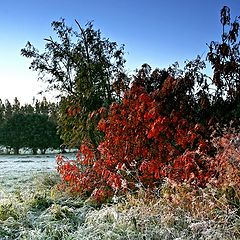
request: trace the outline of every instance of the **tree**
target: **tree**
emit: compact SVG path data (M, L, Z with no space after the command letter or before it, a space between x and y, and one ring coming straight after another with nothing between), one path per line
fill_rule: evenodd
M26 104L23 106L21 106L21 113L30 114L34 113L34 107L30 104Z
M17 98L16 96L14 99L14 101L12 107L13 114L14 113L19 113L20 111L21 105L18 99Z
M15 114L9 118L2 126L0 132L0 138L1 144L11 149L12 147L14 151L14 154L19 154L19 149L25 146L26 141L25 134L25 129L26 123L24 117L24 115L20 114Z
M46 39L45 52L41 54L29 41L25 48L21 50L23 56L33 59L30 68L40 73L40 79L47 82L48 86L47 90L59 90L61 98L61 103L59 123L61 135L67 144L76 145L81 143L85 138L96 144L98 136L95 123L87 121L89 113L93 112L103 106L109 106L109 104L121 96L121 90L127 87L128 81L123 69L125 61L123 57L124 51L124 46L118 47L116 42L112 42L108 39L102 38L99 30L94 30L91 22L87 23L85 30L76 20L78 31L76 31L66 25L64 19L60 21L55 21L51 24L58 38L56 41L51 37ZM73 113L76 113L73 120Z
M207 58L211 65L213 70L213 74L212 83L217 89L213 99L214 104L212 108L214 114L218 120L226 124L234 117L235 119L239 119L240 115L240 48L240 41L239 36L240 28L239 21L240 17L236 17L234 21L231 23L230 10L227 6L224 6L221 11L221 16L220 21L222 25L222 31L221 42L213 41L210 43ZM239 125L239 122L235 125Z
M12 106L8 99L6 99L5 102L5 118L6 120L11 118L13 113Z
M40 107L40 103L38 99L36 99L34 108L35 112L35 113L40 114L41 110Z
M39 114L28 114L16 113L9 119L3 124L0 130L0 140L1 144L14 150L14 154L19 154L20 148L28 148L32 149L33 153L36 154L38 149L40 149L41 153L45 153L47 148L53 148L55 149L59 147L62 142L57 134L57 128L54 122L49 120L48 116Z
M59 147L61 143L59 136L57 134L57 128L56 124L52 121L50 121L47 115L39 114L30 114L25 116L26 122L26 129L25 134L26 140L25 147L27 147L31 148L34 154L36 154L38 149L40 149L41 153L44 154L48 148L55 148L53 149L59 148Z
M4 117L5 107L1 99L0 100L0 128L1 126L2 125L4 121Z
M59 113L59 105L60 104L56 103L52 102L54 103L49 103L48 106L48 112L50 120L51 120L57 124L57 121Z
M4 117L5 107L1 99L0 100L0 151L1 149L2 141L1 128L4 123L4 119L5 121Z
M40 113L46 115L48 115L49 111L49 104L46 98L47 97L43 97L43 99L40 103Z

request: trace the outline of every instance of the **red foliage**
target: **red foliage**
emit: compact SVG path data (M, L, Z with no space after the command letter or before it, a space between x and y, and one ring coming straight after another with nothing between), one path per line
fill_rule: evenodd
M201 124L190 123L184 116L185 113L180 109L173 109L169 115L164 114L164 104L166 104L166 99L174 90L176 83L175 79L168 77L161 88L149 93L141 86L137 84L133 84L132 88L126 93L121 103L113 103L106 118L106 109L100 109L99 111L102 117L98 124L98 129L105 134L104 141L101 142L96 150L86 145L81 146L77 160L73 161L66 161L60 156L58 160L58 170L61 175L63 180L74 192L87 193L99 201L103 200L117 192L140 187L153 188L159 186L165 177L173 181L178 182L187 182L199 186L204 186L212 175L210 164L203 156L208 152L210 144L204 139L204 128Z
M214 185L215 183L218 188L230 188L228 187L234 188L239 199L240 201L240 134L234 129L230 129L234 131L231 133L229 129L227 130L229 131L222 136L218 138L215 138L215 142L214 143L218 149L218 152L215 158L214 164L217 171L219 175L217 181L214 181Z

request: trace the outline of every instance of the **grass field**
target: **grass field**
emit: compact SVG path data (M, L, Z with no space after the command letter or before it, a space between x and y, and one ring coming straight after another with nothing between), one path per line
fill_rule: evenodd
M194 239L227 239L232 240L240 239L240 221L239 212L229 202L224 194L219 194L216 189L210 187L193 193L188 185L172 186L166 182L157 196L150 193L142 192L114 198L112 202L100 207L95 205L87 199L71 196L67 193L58 191L57 185L60 181L59 177L53 168L41 171L30 171L28 168L29 174L23 171L15 176L9 174L1 175L0 192L0 239L24 239L28 240L53 239L123 239L173 239L177 240Z

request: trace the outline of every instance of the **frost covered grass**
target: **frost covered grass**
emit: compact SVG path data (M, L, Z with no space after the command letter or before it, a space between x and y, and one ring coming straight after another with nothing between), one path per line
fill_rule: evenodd
M240 217L236 208L230 204L224 193L222 194L210 187L203 190L192 191L188 185L174 186L166 182L157 196L150 193L143 192L120 197L116 197L112 203L105 204L100 207L92 204L91 201L82 199L57 190L57 183L60 181L58 175L53 173L39 174L35 176L30 180L19 184L18 188L11 192L7 192L1 189L0 210L0 239L24 239L28 240L53 239L167 239L230 239L228 240L240 239Z

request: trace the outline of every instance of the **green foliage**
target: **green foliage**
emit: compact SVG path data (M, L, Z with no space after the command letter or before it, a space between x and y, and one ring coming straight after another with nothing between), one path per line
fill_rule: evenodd
M1 129L1 136L0 141L2 145L9 147L14 149L14 154L18 154L20 148L24 147L26 141L25 139L25 135L23 129L21 125L25 125L24 119L23 115L15 115L10 118L9 118L7 122L4 123Z
M3 221L7 220L10 216L11 217L16 220L19 220L19 213L20 212L16 211L16 207L11 203L6 203L8 204L1 204L0 207L0 220Z
M10 149L13 148L15 154L18 154L20 148L24 148L23 147L32 149L33 153L36 153L39 148L43 154L47 148L58 148L61 143L60 137L57 133L57 121L58 105L54 103L47 102L45 96L42 101L34 100L33 105L29 104L21 105L17 98L14 99L14 103L12 105L7 99L4 105L0 100L0 116L2 119L0 126L0 144Z
M0 100L0 128L1 126L2 125L4 121L4 117L5 107L1 99Z
M4 118L7 119L11 118L11 117L13 113L12 107L11 103L7 100L5 100L5 105Z
M47 148L58 148L60 144L60 140L56 132L57 131L55 123L49 120L48 116L44 115L36 114L15 114L9 119L4 123L2 127L0 133L1 139L1 144L9 147L14 149L14 153L17 154L19 153L19 149L24 147L32 149L35 154L39 148L43 154Z
M85 139L89 139L93 143L97 142L98 134L95 130L95 123L87 123L89 113L103 106L107 106L113 101L121 98L121 91L127 87L127 78L123 71L125 61L123 57L124 51L124 46L118 47L116 43L102 37L99 30L94 30L91 21L87 24L84 30L76 20L78 30L76 31L66 25L64 20L52 22L52 26L58 38L56 41L51 37L46 40L45 51L41 53L28 42L25 48L21 50L23 56L33 59L30 68L40 73L40 78L48 83L48 90L58 90L62 98L61 103L59 123L59 130L64 141L68 144L78 146ZM76 114L68 114L71 108L78 109ZM91 133L87 129L89 124L93 127Z
M26 129L25 133L27 133L26 138L28 140L25 146L25 147L29 147L34 150L40 149L42 153L46 153L45 152L47 148L52 148L57 149L60 145L61 142L59 137L57 134L57 127L55 123L49 120L48 116L46 115L37 114L34 114L30 115L26 115L25 117L27 118Z

